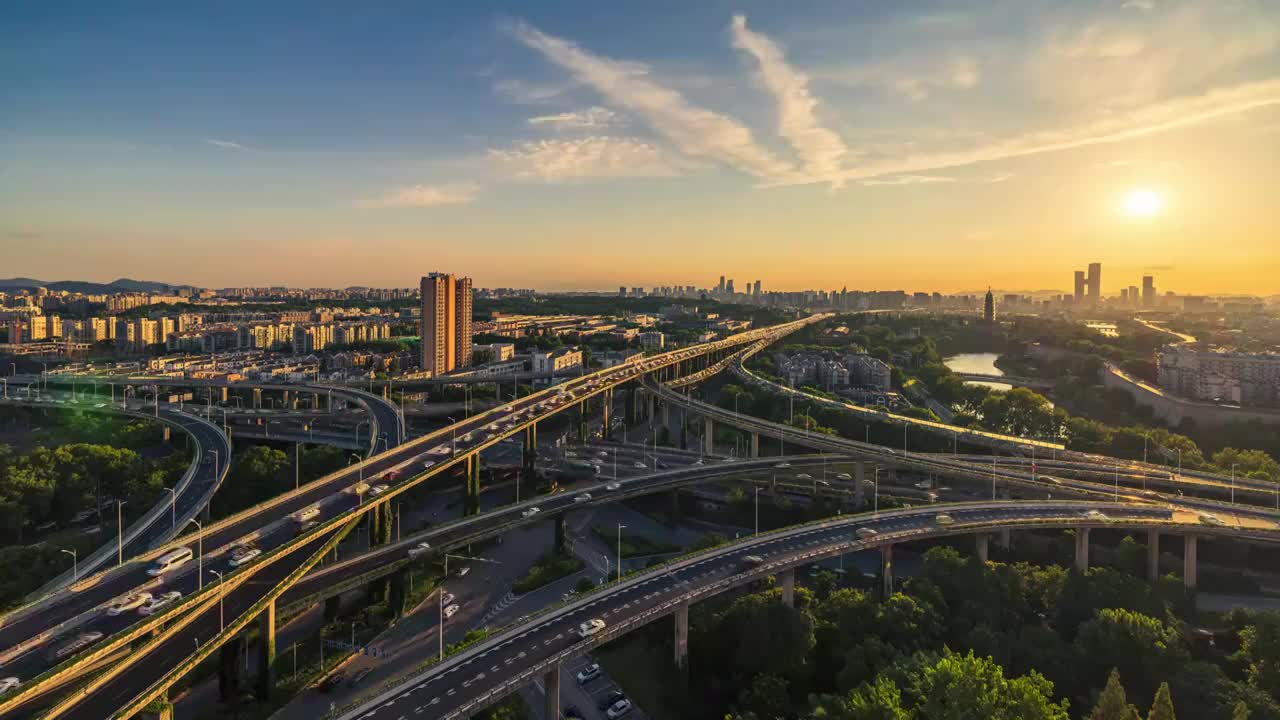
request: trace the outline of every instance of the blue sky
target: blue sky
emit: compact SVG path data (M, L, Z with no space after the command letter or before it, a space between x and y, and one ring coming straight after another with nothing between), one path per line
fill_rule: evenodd
M723 272L781 287L841 285L951 290L996 285L1026 288L1064 286L1072 268L1093 258L1135 274L1152 265L1185 290L1264 289L1276 268L1277 219L1262 188L1276 186L1280 142L1280 6L1260 0L1084 0L1000 0L989 2L422 3L22 3L0 21L0 231L7 234L13 275L107 279L121 275L207 284L409 285L423 272L441 268L472 274L480 284L573 288L702 283ZM1138 186L1159 190L1170 212L1139 223L1116 212L1116 197ZM1216 251L1201 259L1208 236Z

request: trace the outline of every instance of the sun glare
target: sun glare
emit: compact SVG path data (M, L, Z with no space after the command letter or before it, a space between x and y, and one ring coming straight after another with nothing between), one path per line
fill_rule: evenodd
M1162 211L1164 204L1163 198L1157 193L1148 189L1135 189L1128 192L1123 199L1123 208L1126 216L1142 218L1153 217Z

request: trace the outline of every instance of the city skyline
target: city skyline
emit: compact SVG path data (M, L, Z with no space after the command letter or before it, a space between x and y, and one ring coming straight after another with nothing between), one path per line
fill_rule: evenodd
M1254 0L1232 3L1115 0L1062 4L1045 1L895 6L865 1L793 10L760 2L672 5L590 13L570 2L546 8L382 6L354 18L332 8L307 6L307 32L291 32L302 5L262 8L17 8L0 34L0 79L12 91L5 126L0 129L0 225L10 274L85 278L146 277L199 285L413 286L411 266L467 267L482 285L606 290L619 285L701 284L732 256L736 278L763 279L765 287L923 287L951 292L987 287L1062 288L1061 268L1096 260L1124 277L1159 273L1165 286L1187 293L1272 292L1280 258L1271 248L1280 228L1268 191L1280 181L1280 36L1274 31L1280 8ZM676 258L682 271L650 278L642 260Z

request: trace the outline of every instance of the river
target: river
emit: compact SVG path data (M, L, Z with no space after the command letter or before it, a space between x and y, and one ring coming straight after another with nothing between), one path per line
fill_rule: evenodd
M944 358L944 365L954 372L1001 376L1005 374L995 363L999 356L995 353L964 353ZM965 381L969 384L984 386L995 390L1006 391L1012 389L1011 385L1004 383L980 381Z

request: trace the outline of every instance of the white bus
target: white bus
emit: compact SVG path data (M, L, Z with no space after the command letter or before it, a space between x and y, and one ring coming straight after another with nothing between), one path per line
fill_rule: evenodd
M192 559L193 553L189 547L179 547L168 552L156 559L152 567L147 570L148 574L152 576L158 576L163 574L184 564Z

